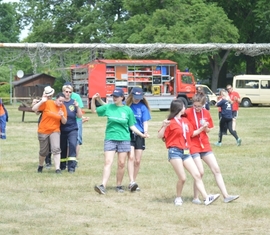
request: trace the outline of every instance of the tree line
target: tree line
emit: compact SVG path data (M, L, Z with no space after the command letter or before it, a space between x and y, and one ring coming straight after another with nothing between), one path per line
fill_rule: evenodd
M269 23L270 17L270 6L266 0L133 0L42 0L38 1L26 0L21 0L17 3L4 3L0 0L0 42L19 42L19 35L21 30L30 26L30 33L22 42L67 43L138 43L142 44L153 43L174 43L178 44L199 43L268 43L270 31ZM197 55L189 54L181 54L174 52L156 52L151 55L139 59L170 59L177 62L181 70L188 68L200 80L209 79L213 91L218 87L224 87L228 82L228 74L232 75L246 73L250 74L269 73L269 58L263 55L254 57L243 55L237 56L230 51L215 51ZM122 52L98 51L98 55L105 58L128 59L127 55ZM20 62L19 65L24 67L25 71L32 69L30 61ZM61 77L60 71L50 71L54 76ZM7 73L0 66L0 76ZM45 68L39 67L40 73ZM80 62L81 58L73 63Z

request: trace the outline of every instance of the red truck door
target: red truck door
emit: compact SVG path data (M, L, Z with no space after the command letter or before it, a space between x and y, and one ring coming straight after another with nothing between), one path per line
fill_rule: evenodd
M98 64L89 64L89 68L88 85L88 94L89 98L92 98L93 95L97 93L99 93L102 98L105 98L106 96L106 65L97 63Z

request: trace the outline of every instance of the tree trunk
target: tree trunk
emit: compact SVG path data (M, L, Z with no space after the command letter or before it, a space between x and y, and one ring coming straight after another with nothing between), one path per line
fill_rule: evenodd
M255 57L247 56L245 56L246 60L246 74L257 74L256 69L256 62Z
M208 57L212 71L212 79L211 90L215 92L217 88L219 75L220 71L228 56L230 52L230 50L228 50L224 52L226 53L222 53L225 51L222 51L221 53L213 55L214 56L208 56Z

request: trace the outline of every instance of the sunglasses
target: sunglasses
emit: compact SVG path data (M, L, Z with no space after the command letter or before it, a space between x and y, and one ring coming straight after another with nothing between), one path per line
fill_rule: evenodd
M73 93L70 91L65 91L65 93Z

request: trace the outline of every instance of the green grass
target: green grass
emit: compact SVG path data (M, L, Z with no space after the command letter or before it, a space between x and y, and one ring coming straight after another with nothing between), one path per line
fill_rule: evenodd
M89 122L84 124L83 141L79 158L79 167L75 174L69 174L65 172L61 175L55 175L54 169L46 170L41 174L36 173L38 162L37 117L34 113L26 113L25 122L21 122L21 112L17 111L18 106L7 106L10 117L7 127L7 140L0 140L0 234L63 234L67 235L80 234L146 234L150 235L177 234L270 234L270 210L269 205L270 192L269 173L270 133L269 129L270 107L241 108L237 124L237 131L243 141L242 146L237 147L234 138L230 135L224 137L222 148L213 146L213 151L217 157L229 194L240 194L240 198L234 202L227 204L223 203L222 197L210 206L200 206L191 204L193 180L188 173L183 192L184 205L176 208L173 203L175 195L176 176L167 160L167 152L163 142L155 137L162 121L166 116L167 112L151 111L152 118L149 129L150 137L147 141L139 175L137 181L141 189L140 193L132 193L117 194L114 190L116 179L116 157L113 166L111 176L108 183L108 193L104 196L98 195L93 189L94 185L101 182L103 166L103 141L106 118L99 118L87 110L87 114L90 118ZM208 193L220 193L210 169L205 165L205 174L203 179ZM212 144L217 141L218 128L217 109L212 106L211 111L216 127L209 133ZM127 186L128 182L128 177L126 172L123 183Z

